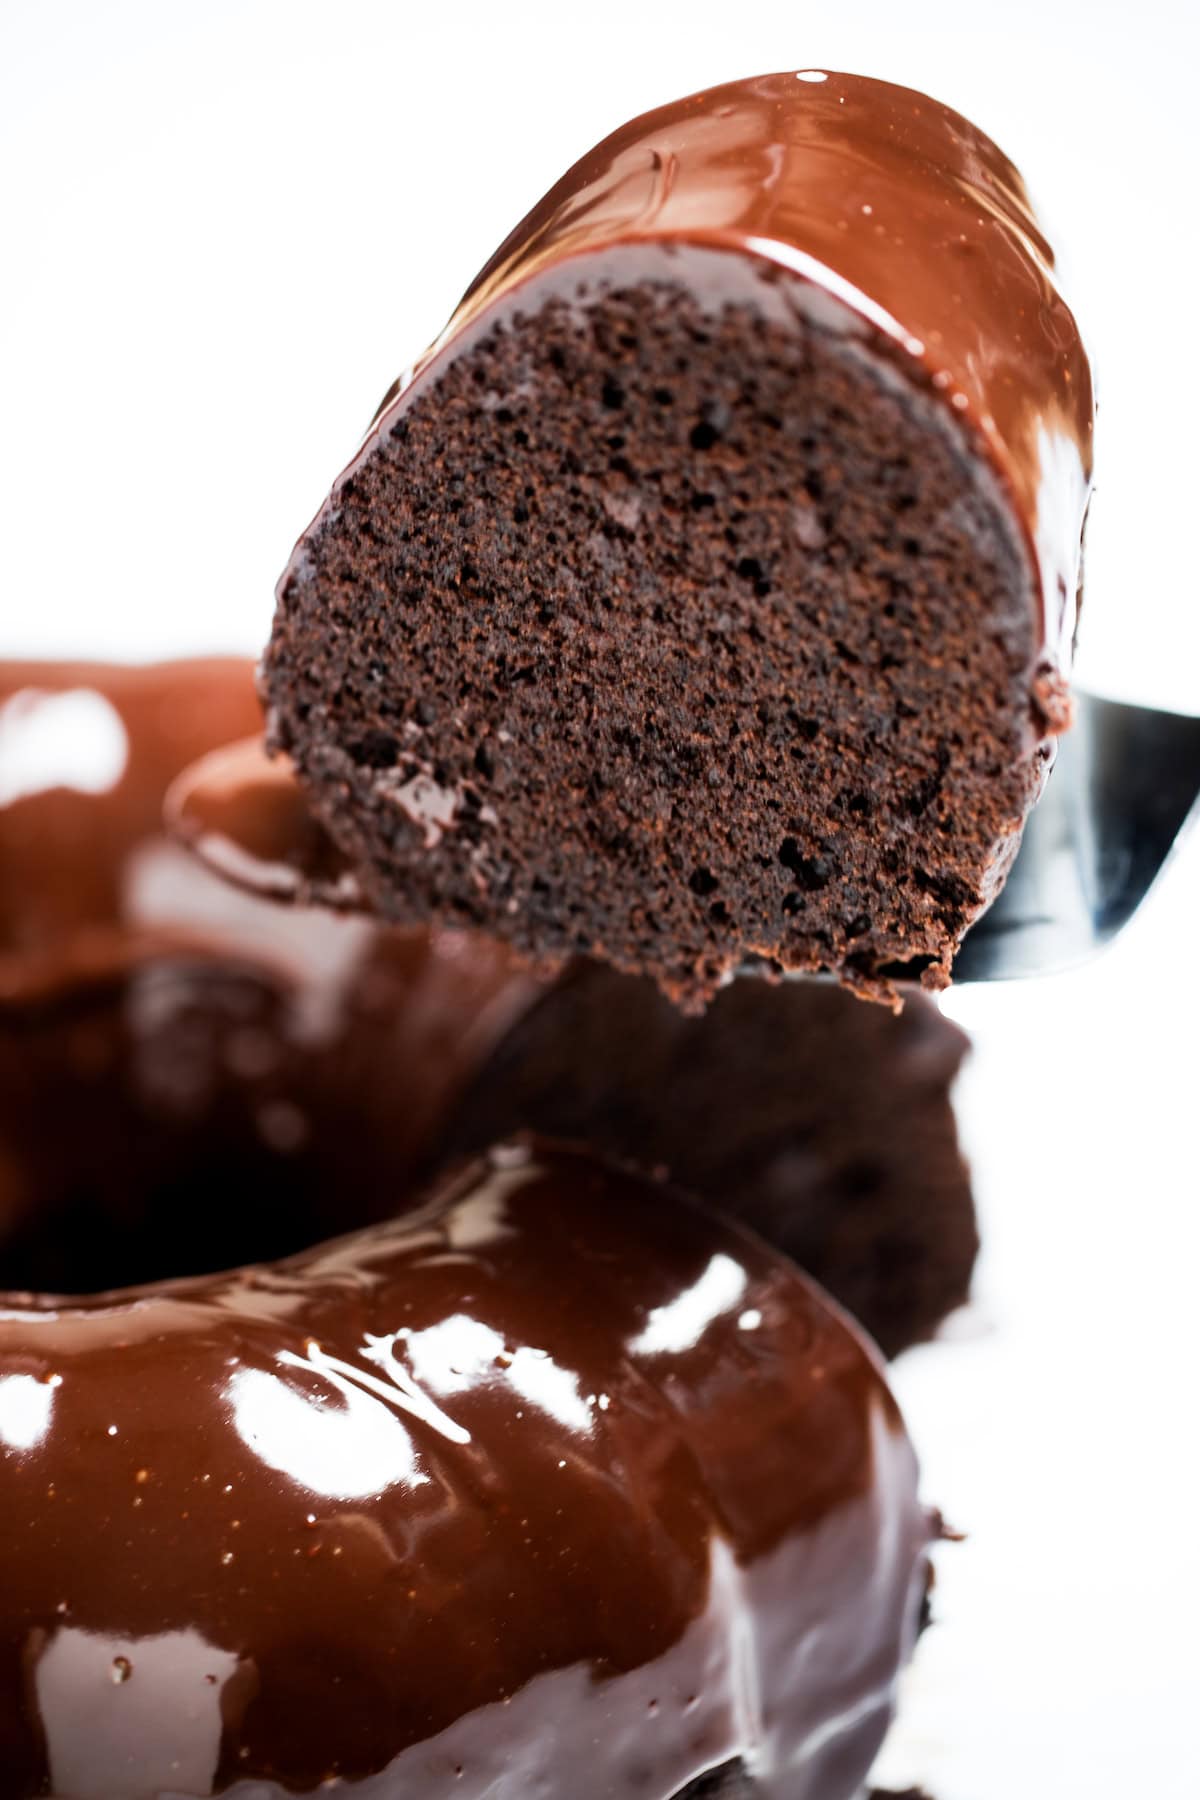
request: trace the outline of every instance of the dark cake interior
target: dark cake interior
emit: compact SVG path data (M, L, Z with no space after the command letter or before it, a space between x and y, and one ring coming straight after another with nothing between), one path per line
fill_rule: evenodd
M682 284L642 283L501 318L451 354L354 466L302 544L285 579L263 675L275 740L295 755L325 823L369 879L372 901L395 920L438 918L493 929L544 961L598 950L621 969L649 971L676 1000L695 1007L748 952L798 968L831 968L876 995L901 976L943 984L955 941L988 897L1037 784L1040 720L1028 696L1035 647L1028 569L992 477L947 422L945 404L887 356L796 316L785 325L751 298L708 311Z

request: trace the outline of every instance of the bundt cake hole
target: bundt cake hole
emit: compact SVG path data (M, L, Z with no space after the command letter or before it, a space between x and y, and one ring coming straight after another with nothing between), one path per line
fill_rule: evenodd
M283 1257L379 1218L396 1189L385 1150L349 1116L345 1084L323 1085L320 1059L308 1055L289 1066L289 1025L275 991L231 970L220 973L166 964L143 971L121 989L77 994L69 1004L28 1017L28 1120L31 1130L27 1204L0 1187L0 1290L80 1294L208 1273ZM19 1032L20 1022L10 1017L5 1031Z

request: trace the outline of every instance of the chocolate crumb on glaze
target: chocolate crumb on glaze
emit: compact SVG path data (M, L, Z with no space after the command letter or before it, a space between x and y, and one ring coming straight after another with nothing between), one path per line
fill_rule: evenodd
M531 998L458 1094L433 1149L433 1161L445 1161L526 1130L579 1144L676 1184L736 1216L815 1275L891 1355L933 1334L946 1315L967 1298L978 1241L968 1172L959 1151L950 1089L968 1044L964 1035L917 995L899 1016L857 1003L831 983L734 983L697 1020L683 1017L649 981L580 962ZM265 765L259 748L246 744L206 759L176 782L168 806L174 831L210 866L258 893L306 892L322 882L342 892L328 844L314 839L312 821L286 764Z
M542 1150L512 1154L448 1180L414 1216L268 1267L68 1302L6 1296L0 1323L4 1519L0 1548L0 1758L12 1800L86 1784L94 1800L172 1792L314 1794L332 1777L371 1800L419 1791L423 1800L626 1794L660 1800L739 1757L765 1800L839 1800L857 1793L890 1713L895 1677L915 1634L930 1525L916 1501L913 1457L880 1370L863 1341L790 1263L729 1223L576 1155Z
M966 1301L979 1243L968 1171L959 1149L950 1089L969 1044L962 1033L918 995L898 1015L860 1004L832 984L738 982L721 992L701 1018L685 1018L648 982L589 964L573 968L513 1025L448 1117L447 1150L475 1150L527 1128L666 1178L742 1221L813 1274L870 1332L888 1357L932 1335L949 1313Z
M400 921L446 918L495 932L549 965L581 952L651 976L677 1001L696 1008L748 957L787 969L831 968L859 991L894 1001L898 977L944 986L958 940L1001 885L1068 712L1065 691L1091 455L1090 370L1017 171L980 131L935 101L882 82L812 71L728 84L633 121L581 160L525 219L483 272L434 348L393 392L285 571L262 675L274 741L293 754L319 814L381 911Z

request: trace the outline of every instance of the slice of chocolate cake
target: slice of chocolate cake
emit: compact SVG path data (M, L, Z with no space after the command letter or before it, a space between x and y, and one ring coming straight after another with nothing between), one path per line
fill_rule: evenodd
M899 1016L858 1002L831 983L734 983L698 1018L683 1017L647 980L621 976L596 964L579 964L514 1025L451 1116L448 1149L475 1150L524 1128L568 1140L668 1179L738 1217L809 1270L870 1331L888 1356L932 1335L949 1312L966 1300L979 1243L968 1173L959 1149L949 1089L968 1046L965 1036L924 999L912 997Z
M437 345L394 390L285 571L262 675L274 742L293 754L321 818L387 917L483 926L549 965L582 951L653 979L694 1008L750 957L784 969L831 969L860 991L893 1000L899 976L944 986L958 940L1000 887L1069 712L1065 688L1091 459L1090 369L1018 173L990 140L958 115L906 88L807 70L731 83L628 124L579 162L514 231L472 288Z

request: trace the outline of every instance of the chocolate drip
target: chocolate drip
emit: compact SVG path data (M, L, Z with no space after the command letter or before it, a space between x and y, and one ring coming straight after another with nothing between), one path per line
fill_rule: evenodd
M5 1530L0 1541L0 1761L12 1800L48 1791L141 1800L160 1792L310 1794L334 1777L363 1796L524 1800L532 1793L664 1797L735 1756L748 1758L765 1796L826 1800L856 1792L888 1717L894 1677L914 1633L928 1525L915 1500L913 1458L877 1365L858 1338L786 1260L679 1199L565 1153L514 1152L450 1181L416 1216L276 1265L73 1303L8 1297L0 1324L0 1396Z

